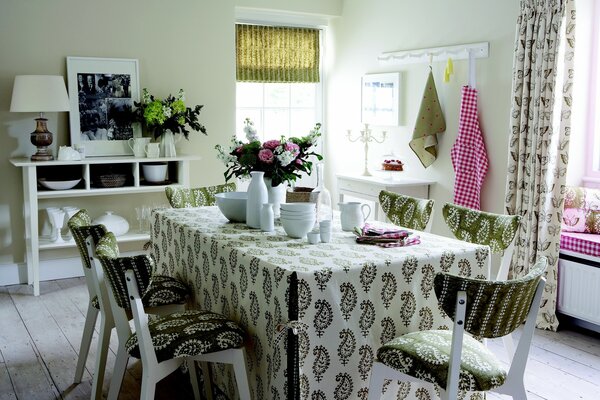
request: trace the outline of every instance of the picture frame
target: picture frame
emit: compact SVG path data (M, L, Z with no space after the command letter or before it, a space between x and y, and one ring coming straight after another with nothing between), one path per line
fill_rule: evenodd
M377 126L396 126L400 125L399 115L400 95L400 72L392 73L368 74L362 77L361 96L361 123Z
M128 143L128 139L142 136L141 125L137 123L133 123L130 114L133 109L133 102L140 102L139 71L138 59L79 57L68 56L67 61L67 73L70 108L70 137L72 146L83 145L86 156L117 156L134 154Z

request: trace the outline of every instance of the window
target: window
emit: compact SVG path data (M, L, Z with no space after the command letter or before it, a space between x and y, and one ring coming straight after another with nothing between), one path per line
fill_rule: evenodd
M243 139L243 122L248 117L253 121L261 140L277 139L281 136L302 136L307 134L317 122L322 122L321 46L321 31L317 29L237 24L236 29L237 80L236 91L236 131L240 139Z

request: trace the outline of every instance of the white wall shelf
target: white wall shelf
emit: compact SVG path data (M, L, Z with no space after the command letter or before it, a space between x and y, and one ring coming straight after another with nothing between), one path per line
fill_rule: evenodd
M131 156L86 158L80 161L52 161L34 162L26 158L18 158L9 160L14 166L22 168L23 179L26 258L28 283L33 285L34 295L39 295L39 274L40 251L58 249L73 248L77 246L74 241L62 243L51 242L48 238L39 236L39 200L48 199L73 198L95 196L116 196L121 195L163 192L168 185L189 186L190 178L189 174L191 161L200 159L200 157L183 155L169 158L136 158ZM69 168L69 174L73 175L70 179L79 178L83 179L75 188L67 190L49 190L39 186L38 177L50 177L57 167ZM94 187L94 179L97 172L116 166L128 176L124 186L113 188L106 188ZM146 183L143 177L141 165L150 162L168 162L168 184L160 184ZM148 240L150 235L141 233L129 233L117 238L118 242L131 242Z
M469 53L473 53L474 58L487 58L489 55L489 42L482 42L478 43L463 44L448 46L395 51L381 53L378 57L379 64L392 65L398 65L420 63L428 63L431 61L447 61L448 57L454 60L469 59Z

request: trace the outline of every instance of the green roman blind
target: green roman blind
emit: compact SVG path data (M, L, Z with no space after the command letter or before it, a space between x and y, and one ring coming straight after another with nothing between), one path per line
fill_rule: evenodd
M236 24L236 81L257 82L319 82L319 30L308 28L282 27Z

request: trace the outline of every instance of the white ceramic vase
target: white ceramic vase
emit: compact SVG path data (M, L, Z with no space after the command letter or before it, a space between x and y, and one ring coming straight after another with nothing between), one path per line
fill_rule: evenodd
M105 226L108 231L112 232L115 236L119 236L123 235L128 232L129 228L129 224L126 219L120 216L115 214L111 211L106 211L105 214L95 219L92 223L93 225L97 225L101 224Z
M260 218L260 222L261 230L267 232L272 232L274 229L274 221L273 204L269 203L266 203L262 205Z
M265 184L267 188L268 196L268 203L273 203L273 209L274 217L276 218L280 217L280 204L285 203L285 199L287 187L287 183L282 183L274 187L272 186L272 182L271 178L264 178Z
M252 228L260 228L260 212L263 204L268 202L268 195L267 188L264 181L264 172L254 171L250 173L252 178L248 188L248 197L246 207L246 224Z

